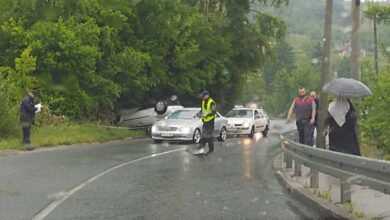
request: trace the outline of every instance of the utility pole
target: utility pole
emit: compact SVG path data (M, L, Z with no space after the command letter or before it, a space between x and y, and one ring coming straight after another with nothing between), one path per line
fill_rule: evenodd
M334 0L327 0L326 3L325 21L324 28L324 34L322 51L321 74L321 89L329 81L331 77L330 72L331 74L330 63L331 50L332 28L333 1ZM325 125L325 119L327 115L328 103L328 95L324 93L321 93L319 104L320 102L318 111L319 115L317 126L317 141L316 146L320 148L325 148L325 136L323 135L326 128Z
M352 0L351 3L351 8L352 18L354 25L351 34L351 77L356 80L360 81L361 79L361 73L359 61L360 55L361 46L360 43L360 36L361 14L361 4L360 0Z
M373 21L374 25L374 59L375 67L375 71L377 75L377 77L379 76L379 72L378 55L378 45L377 28L377 16L376 14Z

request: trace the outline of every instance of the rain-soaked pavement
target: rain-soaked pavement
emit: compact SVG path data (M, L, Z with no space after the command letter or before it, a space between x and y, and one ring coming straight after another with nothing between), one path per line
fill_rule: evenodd
M279 136L281 129L288 129L283 121L272 121L272 132L265 138L259 135L253 140L246 138L232 138L223 143L216 142L216 151L208 157L192 156L194 145L172 143L154 144L148 139L144 140L120 141L103 144L64 147L50 150L40 150L13 156L0 157L0 219L168 219L316 219L320 217L319 213L292 199L278 183L273 174L273 160L281 152Z

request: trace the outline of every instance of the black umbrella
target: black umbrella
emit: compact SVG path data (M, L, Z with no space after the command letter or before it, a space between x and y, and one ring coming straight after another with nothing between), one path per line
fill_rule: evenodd
M339 97L352 98L360 98L371 95L372 93L370 89L364 84L361 82L351 78L338 78L340 79L335 79L325 84L323 88L323 92Z

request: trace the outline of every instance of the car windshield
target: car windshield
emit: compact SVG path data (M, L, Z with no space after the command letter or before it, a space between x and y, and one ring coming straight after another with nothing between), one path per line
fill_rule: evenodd
M168 117L170 119L193 119L199 111L195 110L178 110Z
M226 117L231 118L252 118L253 116L253 111L251 110L231 110L226 116Z

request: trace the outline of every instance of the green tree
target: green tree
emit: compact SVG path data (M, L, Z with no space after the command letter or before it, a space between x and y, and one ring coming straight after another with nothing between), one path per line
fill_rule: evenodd
M285 69L290 75L296 68L295 59L295 55L293 49L288 43L284 42L281 43L276 45L275 51L273 56L267 57L267 60L264 69L264 74L265 90L267 94L271 92L272 90L272 83L276 76L275 72L276 73L283 69Z
M365 140L368 145L376 148L383 152L383 155L390 155L390 135L388 127L390 124L390 112L385 110L389 108L390 98L390 73L389 69L383 69L380 75L377 75L372 67L372 63L365 61L362 66L363 68L363 81L371 90L373 94L363 99L358 102L362 115L359 122L363 139Z
M35 87L37 81L35 77L30 74L35 70L36 62L35 57L31 56L31 47L27 47L22 53L21 56L15 59L15 68L7 67L0 67L0 93L3 97L0 101L0 139L9 137L18 134L19 130L18 121L19 111L19 107L20 99L31 89Z
M378 45L377 26L378 24L383 23L390 21L390 6L383 5L375 3L373 3L368 5L367 9L364 11L364 15L368 18L373 21L374 27L373 34L374 32L374 58L375 70L377 74L379 74L378 53Z

